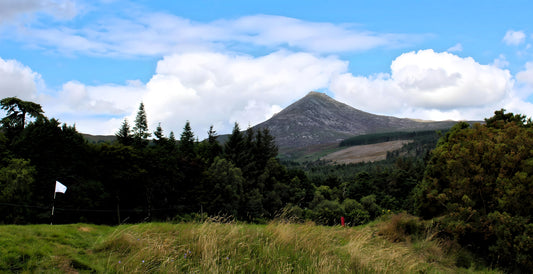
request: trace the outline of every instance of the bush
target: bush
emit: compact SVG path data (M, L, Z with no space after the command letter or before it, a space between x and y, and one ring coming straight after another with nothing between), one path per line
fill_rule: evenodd
M489 126L476 124L472 127L465 123L459 123L440 141L427 166L423 181L415 189L416 208L421 217L428 218L441 217L443 233L452 235L461 245L489 259L492 264L515 271L524 271L533 268L533 226L531 222L533 214L533 142L533 130L529 123L525 124L523 119L506 119L517 115L503 115L503 112L496 112L496 116L488 120Z

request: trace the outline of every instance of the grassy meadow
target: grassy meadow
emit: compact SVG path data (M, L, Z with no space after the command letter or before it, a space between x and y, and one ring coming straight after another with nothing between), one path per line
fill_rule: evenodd
M448 243L433 239L431 230L406 233L405 229L414 217L403 215L394 215L360 227L332 227L318 226L312 223L295 224L277 221L264 225L245 224L215 220L174 224L170 223L147 223L114 227L83 224L55 225L28 225L24 226L8 225L0 226L0 272L84 273L88 272L105 273L310 273L449 273L492 272L478 264L471 256Z

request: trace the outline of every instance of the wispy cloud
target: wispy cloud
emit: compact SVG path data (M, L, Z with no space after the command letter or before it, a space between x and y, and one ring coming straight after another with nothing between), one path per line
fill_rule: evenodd
M0 0L0 23L7 22L16 19L21 16L32 17L34 13L42 13L50 15L57 19L65 20L73 18L78 12L77 4L71 0Z
M463 51L463 47L461 43L457 43L457 44L451 47L446 51L450 52L459 52Z
M338 24L306 21L288 17L267 15L253 15L230 20L218 20L210 22L197 22L167 13L148 13L141 16L130 16L102 18L74 28L71 24L57 23L53 28L47 27L22 26L16 30L4 30L4 36L13 37L21 42L43 47L66 54L83 54L103 56L161 56L194 50L243 51L250 47L253 52L258 46L273 51L285 49L325 54L363 51L379 47L397 47L404 46L423 39L423 35L387 33L377 33L362 29L352 24Z

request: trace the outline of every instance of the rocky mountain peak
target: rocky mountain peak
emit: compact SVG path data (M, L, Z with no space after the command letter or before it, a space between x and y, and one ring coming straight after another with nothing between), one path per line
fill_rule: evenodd
M418 130L438 128L442 128L450 126L451 122L418 122L411 119L404 119L388 116L375 115L354 108L346 104L337 101L324 93L312 91L302 98L290 105L270 119L254 127L257 128L268 128L275 138L280 149L291 147L291 148L312 145L339 142L344 139L352 136L380 132L403 130Z

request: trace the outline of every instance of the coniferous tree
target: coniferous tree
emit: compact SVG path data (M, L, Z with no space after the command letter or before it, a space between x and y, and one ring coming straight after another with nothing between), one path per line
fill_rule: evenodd
M130 126L127 120L127 118L125 118L119 130L115 135L117 137L117 141L121 144L126 145L132 145L133 143L133 137Z
M240 168L244 167L244 139L243 135L240 130L238 123L235 123L232 133L227 141L224 146L224 154L225 158L229 160L236 166Z
M222 153L222 148L220 144L218 143L217 138L216 132L213 128L213 126L210 126L210 128L208 132L208 138L199 144L199 153L201 158L209 165L213 162L214 159Z
M154 135L155 137L154 141L156 145L163 145L167 144L169 140L163 135L163 130L160 123L159 122L157 129L156 127L156 131L154 131Z
M169 134L169 137L168 137L171 142L173 142L174 145L176 142L176 140L175 135L173 131L172 130Z
M0 126L5 130L7 138L11 139L18 134L25 128L26 124L26 117L27 115L34 118L44 118L42 107L39 104L27 101L24 101L16 97L8 97L0 100L0 109L5 110L6 112L6 116L0 120Z
M179 149L183 156L185 157L189 157L189 158L193 157L195 153L194 148L195 144L194 135L191 128L190 123L191 122L187 121L184 127L184 129L182 133L180 138Z
M148 125L146 113L144 107L144 105L141 101L137 115L135 120L135 124L133 128L133 133L134 141L135 145L139 146L143 146L147 145L148 141L147 138L151 136L148 129Z

